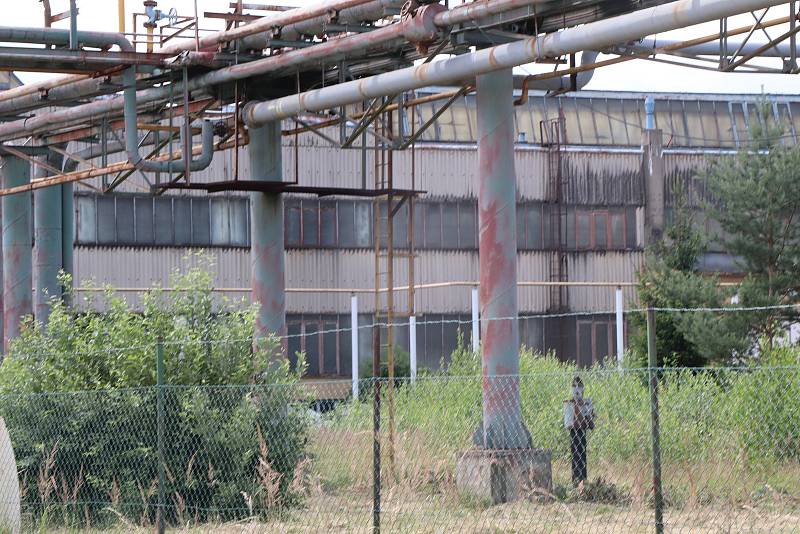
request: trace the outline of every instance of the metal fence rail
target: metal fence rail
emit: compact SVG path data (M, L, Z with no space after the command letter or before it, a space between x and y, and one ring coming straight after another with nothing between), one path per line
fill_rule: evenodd
M191 531L352 532L455 532L653 532L660 511L666 532L798 532L800 520L800 367L598 370L578 371L596 415L580 436L565 429L565 405L576 370L549 359L537 359L531 372L499 379L496 386L504 391L519 387L523 417L534 447L549 450L552 483L547 487L531 482L514 501L497 504L466 488L463 479L482 476L462 467L481 422L481 376L418 376L414 383L399 379L392 384L392 403L387 402L388 381L361 380L359 399L324 403L326 384L317 384L313 398L301 385L241 386L159 386L122 390L1 396L0 409L15 449L17 465L2 465L19 473L24 530L66 527L149 531L155 526ZM395 437L389 442L387 410L394 410ZM660 471L654 481L654 458L660 458ZM660 425L653 428L654 400ZM658 478L664 506L657 503ZM650 375L659 386L651 395ZM379 404L372 393L380 387Z

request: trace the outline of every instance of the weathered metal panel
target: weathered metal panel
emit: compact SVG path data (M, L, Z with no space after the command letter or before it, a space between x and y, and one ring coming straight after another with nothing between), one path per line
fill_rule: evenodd
M710 165L714 160L726 156L681 152L664 152L665 176L665 206L671 206L675 204L677 192L681 190L690 206L698 206L706 196L706 187L702 179L697 174Z
M642 252L594 252L590 253L568 253L567 258L570 281L578 282L582 281L591 282L603 281L614 282L636 282L637 273L641 267L644 257ZM615 287L569 287L569 300L571 309L577 312L614 313L615 305ZM636 292L634 287L623 287L625 303L627 307L636 303Z

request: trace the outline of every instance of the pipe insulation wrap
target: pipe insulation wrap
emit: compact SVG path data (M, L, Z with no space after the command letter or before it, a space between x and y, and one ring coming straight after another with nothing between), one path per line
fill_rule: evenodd
M741 13L785 3L780 0L681 0L607 19L536 38L530 38L481 50L474 53L416 66L262 103L250 102L242 111L243 120L249 126L257 126L306 112L314 112L350 104L368 99L432 85L444 85L458 83L482 74L526 64L540 59L557 57L578 51L604 49L617 43L635 40L653 34L711 21Z

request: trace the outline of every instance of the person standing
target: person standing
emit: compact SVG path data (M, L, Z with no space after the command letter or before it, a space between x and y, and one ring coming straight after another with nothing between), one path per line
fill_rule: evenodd
M587 432L595 427L595 413L591 399L584 397L584 384L579 376L574 376L571 385L571 398L564 401L564 426L569 431L570 439L572 483L577 486L587 479Z

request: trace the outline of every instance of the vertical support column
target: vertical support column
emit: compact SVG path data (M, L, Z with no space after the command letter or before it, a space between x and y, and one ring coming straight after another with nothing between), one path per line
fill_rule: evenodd
M417 375L417 348L416 325L416 316L412 315L409 318L409 338L410 360L410 375L411 383L415 383Z
M660 240L664 230L664 193L665 173L662 144L662 133L660 129L656 129L654 117L655 103L651 96L645 100L646 118L646 128L643 132L642 148L643 152L643 174L645 190L645 226L644 245L650 245Z
M351 363L352 385L352 398L357 401L359 394L359 348L358 315L358 295L352 294L351 299Z
M475 445L487 449L522 449L531 447L531 438L521 419L519 391L519 347L517 287L516 188L514 161L514 113L512 101L513 81L511 68L477 77L479 216L480 309L482 325L483 422L475 437Z
M74 208L74 183L65 183L60 186L61 191L62 239L62 256L61 267L64 272L70 275L74 276L74 223L75 219ZM73 283L77 282L73 279Z
M63 238L62 195L61 186L48 187L34 191L34 248L33 257L34 303L34 315L37 321L46 324L49 316L51 298L60 298L62 291L58 278L59 272L62 268L63 254L62 242ZM63 157L59 153L52 152L47 156L41 156L42 162L53 168L60 169ZM34 174L35 178L44 178L49 174L45 166L35 165Z
M472 288L471 293L471 302L472 324L472 348L473 352L477 352L480 347L480 333L479 310L479 292L478 288Z
M32 251L31 228L31 192L24 192L2 197L3 282L3 317L4 351L8 350L9 340L19 336L22 318L32 313ZM28 162L15 157L4 157L2 164L3 187L7 188L30 183L30 166Z
M622 368L624 356L624 334L623 293L621 287L617 287L615 291L615 304L616 326L616 343L617 361L618 367Z
M256 192L251 194L251 242L252 286L253 300L259 304L255 335L256 339L264 338L270 334L285 335L285 271L283 202L281 194ZM249 130L250 140L249 152L251 180L282 182L281 135L280 121Z

